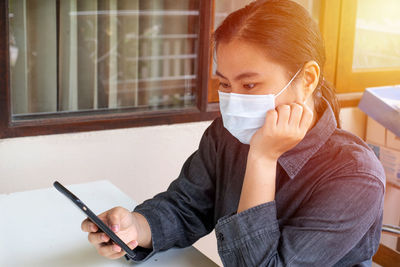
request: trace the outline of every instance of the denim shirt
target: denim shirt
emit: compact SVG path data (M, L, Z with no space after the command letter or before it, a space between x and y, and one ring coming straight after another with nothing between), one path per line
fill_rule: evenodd
M224 128L221 118L217 118L203 134L199 147L185 162L178 178L171 183L167 190L135 207L134 211L143 215L150 225L152 236L152 249L136 248L137 255L134 261L138 262L146 260L157 252L173 247L184 247L189 246L215 228L219 255L225 266L371 266L371 259L378 247L381 233L385 177L382 166L371 149L359 138L337 127L333 111L326 101L324 111L317 123L297 146L283 154L278 160L276 175L276 192L274 200L237 213L237 209L244 177L249 146L241 143Z

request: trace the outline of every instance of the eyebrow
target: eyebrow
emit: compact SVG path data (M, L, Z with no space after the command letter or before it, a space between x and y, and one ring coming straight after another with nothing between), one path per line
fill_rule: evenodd
M255 72L244 72L246 73L242 73L238 75L234 78L235 81L242 80L240 79L247 78L257 76L259 76L259 74ZM225 76L223 76L217 69L216 71L216 75L228 80Z

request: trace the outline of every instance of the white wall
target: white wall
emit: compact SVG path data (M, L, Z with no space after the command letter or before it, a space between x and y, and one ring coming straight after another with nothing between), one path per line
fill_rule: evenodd
M66 184L86 182L103 179L108 179L137 201L141 201L166 188L170 181L178 176L181 167L186 158L196 150L202 134L211 122L205 122L124 129L30 137L7 139L0 139L0 194L48 187L52 187L52 182L57 179Z

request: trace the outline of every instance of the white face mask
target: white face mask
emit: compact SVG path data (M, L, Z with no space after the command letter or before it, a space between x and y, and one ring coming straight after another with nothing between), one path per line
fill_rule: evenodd
M277 94L258 95L226 93L218 91L219 95L220 107L224 127L243 144L250 144L250 141L255 132L264 125L266 114L270 109L275 109L275 99L286 90L301 70L300 68L297 72L285 87Z

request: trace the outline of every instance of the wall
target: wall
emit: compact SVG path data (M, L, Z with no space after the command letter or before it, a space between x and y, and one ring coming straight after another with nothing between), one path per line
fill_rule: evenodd
M0 194L53 186L52 182L57 179L66 184L86 182L103 179L108 179L137 201L141 201L166 188L170 181L176 178L184 161L197 147L202 134L210 122L193 123L125 129L110 130L91 132L5 139L0 140Z
M197 147L202 134L211 122L206 122L180 124L90 132L6 139L0 139L0 194L49 187L56 178L65 183L79 183L102 179L110 180L137 201L141 201L166 188L170 181L176 178L184 161ZM341 117L343 128L363 137L365 132L365 115L357 108L347 108L342 110Z
M50 187L55 179L66 185L105 179L109 180L133 199L139 203L166 189L172 180L178 176L182 165L188 156L196 150L202 134L211 122L204 122L147 127L79 133L5 139L0 139L0 194ZM194 244L198 249L216 262L222 265L217 252L216 239L213 231L211 234Z
M170 182L178 176L180 169L185 160L197 147L202 134L211 122L205 122L182 124L91 132L5 139L0 140L0 194L42 188L51 187L54 180L58 180L66 185L104 179L108 179L138 203L166 189ZM343 128L363 137L365 130L365 115L357 108L342 109L342 120ZM216 241L214 231L208 236L198 241L195 246L217 263L221 263L217 251Z

